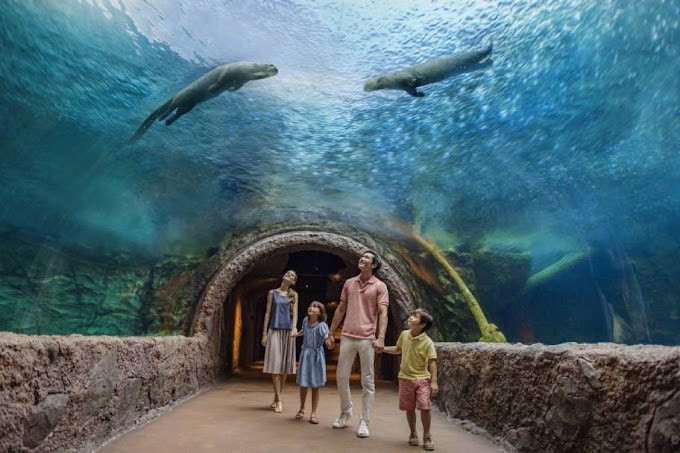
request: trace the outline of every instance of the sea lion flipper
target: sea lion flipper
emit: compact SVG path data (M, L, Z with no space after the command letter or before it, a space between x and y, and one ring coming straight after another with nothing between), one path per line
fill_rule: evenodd
M234 83L230 86L229 86L227 90L230 91L236 91L241 88L244 84L246 82L240 83L240 82L238 83Z
M235 91L239 89L244 85L246 81L232 81L228 80L224 81L219 79L215 84L211 85L207 90L212 93L223 90L230 91Z
M412 96L417 97L422 97L426 95L422 92L417 90L417 87L421 86L423 81L422 78L416 75L412 75L409 79L405 84L404 90Z
M167 119L165 123L167 127L168 126L170 125L182 116L192 110L197 104L195 103L191 103L189 104L185 104L179 107L176 111L173 116Z
M128 142L130 145L138 140L139 140L157 119L166 117L171 111L172 97L160 107L153 111L145 120Z
M415 87L408 87L404 89L407 93L414 97L424 97L425 95L426 94L422 92L417 90Z

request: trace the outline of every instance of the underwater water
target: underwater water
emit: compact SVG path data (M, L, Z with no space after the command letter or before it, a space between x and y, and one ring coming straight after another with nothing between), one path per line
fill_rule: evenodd
M16 245L19 234L107 254L133 254L139 262L161 256L197 253L219 244L227 232L258 223L293 220L301 211L389 235L391 226L408 225L446 250L459 247L531 252L531 273L536 275L564 257L585 252L589 255L568 279L542 289L528 301L536 332L580 296L572 282L582 282L595 297L571 313L572 322L591 333L551 337L549 325L524 339L546 341L620 341L680 344L680 284L676 284L680 246L680 1L616 1L337 1L7 0L0 16L0 179L0 232L5 243ZM157 121L137 143L127 142L148 115L188 84L216 66L241 60L275 64L279 73L202 103L168 127ZM493 42L492 66L421 87L427 96L417 98L395 90L363 91L365 80L440 56L483 48ZM51 296L17 280L17 258L9 258L6 246L0 272L6 277L0 297L4 307L11 307L22 292L32 291L22 307L2 311L0 328L30 333L69 331L34 327L41 308ZM59 259L57 250L30 257L31 273L41 275ZM82 331L107 334L105 329L92 314ZM113 333L132 334L144 331L145 320L135 319L131 328ZM127 289L121 288L111 300L124 300ZM131 280L141 270L130 265Z

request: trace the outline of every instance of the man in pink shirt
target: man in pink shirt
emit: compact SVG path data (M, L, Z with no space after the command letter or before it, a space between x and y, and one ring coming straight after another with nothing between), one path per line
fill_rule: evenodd
M334 341L333 333L344 318L336 378L341 407L341 413L333 424L333 428L344 428L352 414L352 406L349 382L351 370L355 357L359 354L361 369L362 399L362 415L357 432L358 437L365 438L370 436L368 425L375 395L374 357L376 352L382 354L388 319L389 296L387 286L373 274L381 265L380 260L375 252L365 251L359 259L358 268L361 274L346 281L342 290L340 302L334 314L330 329L331 334L327 340L327 347L332 349Z

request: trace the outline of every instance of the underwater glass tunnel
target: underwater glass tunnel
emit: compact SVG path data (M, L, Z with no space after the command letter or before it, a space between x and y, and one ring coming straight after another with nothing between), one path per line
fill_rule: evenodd
M414 303L430 307L438 314L437 340L475 341L479 335L465 300L446 267L455 268L485 315L510 341L553 343L569 341L680 345L680 1L415 1L399 0L355 1L5 0L0 17L0 181L0 330L28 334L145 335L187 334L202 290L221 265L225 250L254 230L339 226L380 240L384 254L407 263L423 290ZM296 267L305 283L299 292L332 303L333 290L356 271L354 258L309 248L274 255L255 266L240 290L263 293L286 267ZM210 73L216 67L246 61L260 66L236 66Z

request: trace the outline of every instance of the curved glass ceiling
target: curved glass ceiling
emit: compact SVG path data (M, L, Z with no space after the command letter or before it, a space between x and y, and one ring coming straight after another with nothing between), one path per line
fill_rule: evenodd
M140 0L47 2L8 0L0 18L0 115L3 125L0 129L0 229L5 232L22 231L90 248L158 256L208 249L235 228L308 216L345 222L389 236L391 229L410 227L444 248L468 245L532 252L534 272L567 253L597 247L643 256L677 253L680 218L680 83L680 4L676 1L632 2L608 1L329 1L156 1ZM185 86L218 65L244 60L277 65L277 76L251 82L199 105L169 127L157 121L135 145L126 143L147 116ZM371 77L400 70L439 56L483 48L493 42L492 66L421 87L427 96L416 99L402 91L363 91L363 83Z

